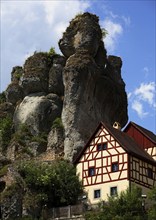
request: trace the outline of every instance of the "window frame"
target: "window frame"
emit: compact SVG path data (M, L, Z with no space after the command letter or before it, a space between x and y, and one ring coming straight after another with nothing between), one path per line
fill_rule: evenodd
M147 170L147 174L148 178L153 179L153 172L152 168L148 167Z
M90 177L95 176L95 166L91 166L93 167L89 167L88 170L88 176ZM94 174L92 176L91 171L92 169L94 172Z
M95 193L93 195L94 199L98 199L101 198L101 189L95 189L93 193ZM96 195L96 193L97 193L97 194Z
M103 142L105 143L101 143L97 144L97 151L107 150L107 142ZM99 148L100 146L101 148L102 149Z
M117 186L112 186L114 187L110 187L110 196L113 197L117 196L118 194L118 190ZM115 193L112 191L115 190ZM112 194L112 192L113 192L113 193Z
M118 172L119 170L119 162L113 162L111 166L111 171L114 172ZM114 167L116 164L117 166L116 165L117 168L118 169L115 168L114 170Z

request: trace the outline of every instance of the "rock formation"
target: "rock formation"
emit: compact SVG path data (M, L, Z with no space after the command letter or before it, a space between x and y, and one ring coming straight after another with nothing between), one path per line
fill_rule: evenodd
M125 90L125 84L121 76L122 61L120 57L112 56L107 54L102 37L102 31L99 25L99 20L97 16L89 13L85 13L75 17L70 23L59 42L59 46L63 56L57 54L53 54L42 52L36 52L25 61L23 67L17 66L13 68L11 75L11 82L5 92L6 99L0 97L0 121L5 129L0 131L0 149L6 161L14 161L34 157L38 160L47 158L51 160L56 157L52 154L65 155L66 159L72 161L84 145L100 121L106 122L111 125L116 121L120 123L122 128L126 124L128 119L127 112L127 96ZM10 211L10 217L18 214L22 215L21 207L17 212L16 207L21 198L15 195ZM12 133L7 140L4 140L4 134L7 130L7 125ZM5 192L5 181L0 178L0 184ZM11 125L6 121L2 122L8 117L13 121ZM6 215L2 217L8 220L9 211L6 211ZM8 206L4 204L2 210L8 210Z
M120 123L122 127L126 124L128 118L127 115L127 99L125 91L125 85L121 77L122 60L118 57L112 56L106 56L106 52L102 38L102 32L98 23L98 17L85 12L83 15L79 15L74 19L71 22L59 43L60 48L65 57L68 58L63 73L63 80L65 89L64 92L64 98L62 115L62 119L65 130L64 152L66 158L72 160L77 153L78 149L82 148L97 125L100 121L104 121L112 125L116 120Z

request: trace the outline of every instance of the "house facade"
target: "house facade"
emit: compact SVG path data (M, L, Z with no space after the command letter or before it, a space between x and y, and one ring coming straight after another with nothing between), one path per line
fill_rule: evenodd
M130 136L126 130L123 133L118 126L115 128L111 126L104 123L100 123L88 142L84 147L75 161L77 167L77 171L83 184L84 188L87 193L90 204L95 204L102 200L107 200L109 196L114 196L125 190L129 187L134 183L142 188L144 195L152 188L156 185L156 162L148 152L139 145L132 136Z

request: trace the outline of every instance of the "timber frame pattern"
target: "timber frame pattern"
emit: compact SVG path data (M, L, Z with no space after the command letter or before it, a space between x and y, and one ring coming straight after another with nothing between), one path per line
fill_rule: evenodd
M93 189L98 189L105 186L106 183L111 185L117 183L127 183L127 187L130 187L132 183L136 184L147 189L153 188L156 184L156 161L147 153L146 149L141 147L129 134L120 130L116 129L109 125L105 124L101 122L92 136L80 153L75 162L78 172L83 183L84 188L88 190L92 187L96 187ZM118 184L122 189L122 184ZM153 145L153 149L156 146Z

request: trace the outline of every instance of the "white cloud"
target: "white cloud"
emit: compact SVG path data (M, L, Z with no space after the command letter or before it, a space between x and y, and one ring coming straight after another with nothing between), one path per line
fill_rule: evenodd
M41 1L27 0L29 1L12 0L6 1L2 0L1 3L1 74L2 72L1 80L1 86L0 90L3 91L6 87L6 86L10 81L11 76L10 75L12 67L19 65L23 65L24 58L36 51L48 51L51 47L55 47L56 51L60 53L58 46L58 41L61 37L67 26L70 20L77 14L86 10L90 6L89 1L85 0L63 1L52 0Z
M132 103L132 109L136 111L139 117L142 118L146 116L147 115L149 114L146 112L144 112L142 103L137 100L134 100Z
M115 52L114 51L116 47L117 41L117 40L120 35L122 35L123 31L123 29L120 23L115 22L114 23L111 19L107 18L101 23L101 26L105 28L107 30L108 34L107 34L105 39L104 40L106 49L110 52L109 53Z
M156 89L156 84L153 82L149 82L151 83L140 83L142 84L138 87L140 88L135 89L134 93L135 97L136 95L138 99L143 101L146 102L152 106L155 106L156 105L155 101Z
M128 99L132 109L135 110L139 117L142 118L146 116L151 112L156 109L156 86L155 82L150 82L148 83L141 83L138 88L136 88L133 92L129 92L128 95ZM146 108L146 112L145 110Z
M142 71L143 71L143 72L145 76L145 78L147 78L149 74L149 68L145 66Z
M131 24L131 20L130 17L122 16L121 17L123 20L126 26L129 26Z

